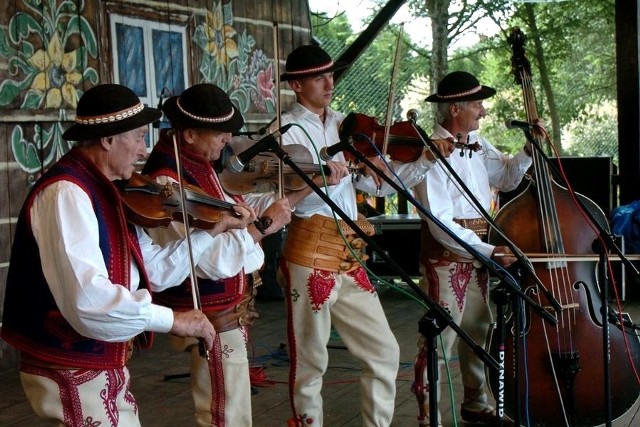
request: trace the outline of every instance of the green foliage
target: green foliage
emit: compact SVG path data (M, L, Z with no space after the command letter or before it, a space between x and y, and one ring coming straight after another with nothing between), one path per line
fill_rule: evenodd
M448 71L464 70L475 74L483 84L497 88L497 95L486 102L490 112L482 125L481 132L498 147L511 153L519 150L524 141L523 134L504 128L504 121L509 118L525 119L525 114L520 86L515 83L511 68L511 49L506 40L510 27L519 26L529 39L524 47L532 68L532 80L538 116L543 118L551 134L552 128L552 112L542 84L540 64L534 50L534 38L540 39L546 71L554 97L561 141L555 141L564 155L604 155L617 157L617 134L616 115L610 113L610 106L616 103L614 0L581 0L579 8L576 1L541 3L516 3L504 0L466 2L451 0L448 21L449 43L477 29L481 18L496 23L502 30L499 34L484 37L477 45L449 52ZM336 86L334 107L345 112L356 111L380 118L384 117L398 29L392 25L383 30ZM428 94L431 68L429 54L425 49L413 46L409 36L405 34L395 95L394 120L401 119L400 99L412 97L416 104L406 108L418 108L421 112L419 123L429 131L433 124L431 106L422 101ZM312 16L315 35L335 59L355 38L346 17L340 14L332 18ZM435 3L416 0L408 2L415 16L428 16L427 6ZM534 21L527 17L527 8L533 11ZM583 138L595 132L597 126L597 138Z
M447 47L449 59L447 71L464 70L476 75L483 84L496 88L497 94L485 102L489 115L482 121L481 133L502 151L516 153L526 140L520 131L505 129L504 122L508 118L526 119L521 87L516 83L511 67L511 48L506 40L511 28L519 26L528 38L525 48L527 59L531 62L532 88L536 96L535 106L539 117L543 118L549 134L558 136L554 142L560 155L581 156L611 156L617 164L618 142L616 108L616 88L614 0L587 0L543 3L517 3L510 0L478 0L471 2L459 0L410 0L408 4L415 17L431 16L429 6L449 4ZM383 119L385 114L398 27L390 26L383 30L337 85L333 107L341 111L356 111ZM419 124L429 132L434 122L432 106L422 100L430 93L432 74L431 53L436 48L416 46L405 33L395 94L394 120L402 120L400 104L407 108L416 108L421 111ZM333 17L311 16L315 35L335 59L355 38L345 15ZM501 29L498 34L482 37L480 42L467 48L450 50L451 43L478 29L482 19L495 23ZM548 76L549 86L555 102L551 104L544 89L542 76ZM539 41L542 50L536 53L534 40ZM557 118L558 131L554 132L552 118ZM380 8L384 1L380 0L376 3Z
M614 0L582 0L578 8L575 1L555 2L544 4L512 4L510 8L488 10L487 15L503 28L503 32L488 38L469 48L450 52L449 70L466 70L477 75L482 83L497 88L497 95L487 101L489 116L483 121L482 133L500 148L513 153L522 146L523 136L504 129L504 120L508 118L526 119L520 86L515 83L511 68L511 48L505 40L510 28L519 26L528 37L525 47L527 58L531 62L533 90L537 96L536 105L538 116L544 119L550 134L553 130L551 121L552 113L557 114L560 140L555 141L562 155L605 155L617 158L617 128L615 114L605 114L600 106L616 104L616 91ZM549 101L542 86L542 65L535 54L535 46L533 41L536 37L540 40L544 62L557 108L551 112ZM594 133L597 129L588 129L589 123L597 128L598 142L582 139L578 145L573 139L577 138L576 129L582 129L582 133ZM534 21L527 17L527 7L533 11Z

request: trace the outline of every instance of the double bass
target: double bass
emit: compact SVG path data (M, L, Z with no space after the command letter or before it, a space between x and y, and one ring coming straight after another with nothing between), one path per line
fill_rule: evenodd
M562 186L553 179L542 154L532 148L533 178L524 191L501 208L494 219L498 227L511 242L529 257L536 275L563 308L556 316L558 323L554 326L548 324L527 307L520 311L522 323L514 322L513 309L506 320L505 359L504 382L493 379L489 383L494 396L505 395L505 413L513 417L515 411L533 426L596 426L624 415L637 400L640 390L634 367L640 360L640 343L636 335L610 324L609 348L611 389L618 391L606 397L605 356L603 346L602 304L594 261L573 261L581 254L593 254L593 244L598 238L597 230L590 221L589 216L580 214L574 197L579 198L591 215L604 229L608 229L606 216L593 201ZM528 122L532 123L538 118L530 74L530 66L524 54L525 36L516 28L507 39L513 48L512 65L517 83L521 84ZM521 283L522 290L545 308L552 306L532 280L524 276ZM505 240L492 229L488 238L493 245L504 245ZM495 335L490 345L493 352L498 352ZM536 263L533 254L546 260ZM512 379L518 377L517 390ZM517 356L517 367L514 361L514 352Z

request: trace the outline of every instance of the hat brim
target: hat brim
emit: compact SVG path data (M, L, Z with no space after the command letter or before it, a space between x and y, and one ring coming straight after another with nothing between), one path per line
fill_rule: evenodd
M436 93L432 94L425 99L426 102L439 103L445 103L460 102L476 100L481 100L489 98L495 95L496 91L495 89L487 86L482 85L480 90L474 93L460 96L448 96L444 97L439 95Z
M287 81L298 80L304 78L322 74L328 73L347 68L348 63L344 62L335 62L330 68L324 69L320 71L314 71L306 73L288 73L286 72L280 75L280 81Z
M229 120L222 122L204 122L193 119L185 115L178 109L177 104L178 96L174 96L167 100L162 107L162 110L170 122L172 127L176 129L210 129L222 132L235 132L242 128L244 124L244 119L237 106L233 105L234 113Z
M81 141L117 135L149 124L160 119L163 113L158 109L145 106L143 110L134 115L119 121L110 122L101 124L89 125L77 123L73 125L62 134L63 140Z

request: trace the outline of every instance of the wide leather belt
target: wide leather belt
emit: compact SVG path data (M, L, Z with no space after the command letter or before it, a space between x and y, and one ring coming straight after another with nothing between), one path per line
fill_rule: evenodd
M364 252L367 243L354 232L345 222L340 220L337 226L335 219L321 215L314 215L308 218L293 217L287 229L287 237L284 244L282 255L287 261L311 268L340 273L353 271L360 266L358 259L364 261L369 258ZM376 234L373 225L365 220L357 220L356 225L369 236ZM355 256L347 246L346 241L353 249Z
M459 255L451 251L442 245L432 234L426 221L421 221L421 256L431 259L445 260L451 262L473 262L474 259ZM463 227L471 230L485 242L488 232L488 222L482 218L473 218L471 219L454 219L454 221Z
M220 310L206 312L205 314L212 324L217 333L233 330L243 326L251 325L255 319L259 317L259 313L255 307L255 299L256 289L262 282L262 281L257 271L248 276L249 286L238 303L233 306Z

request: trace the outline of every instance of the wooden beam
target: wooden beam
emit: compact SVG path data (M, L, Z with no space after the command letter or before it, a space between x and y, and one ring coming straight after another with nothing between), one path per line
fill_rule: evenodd
M347 62L348 67L334 72L334 82L337 82L340 78L351 66L355 61L370 44L393 16L405 2L405 0L389 0L373 19L371 23L362 32L348 48L336 59L336 62Z

